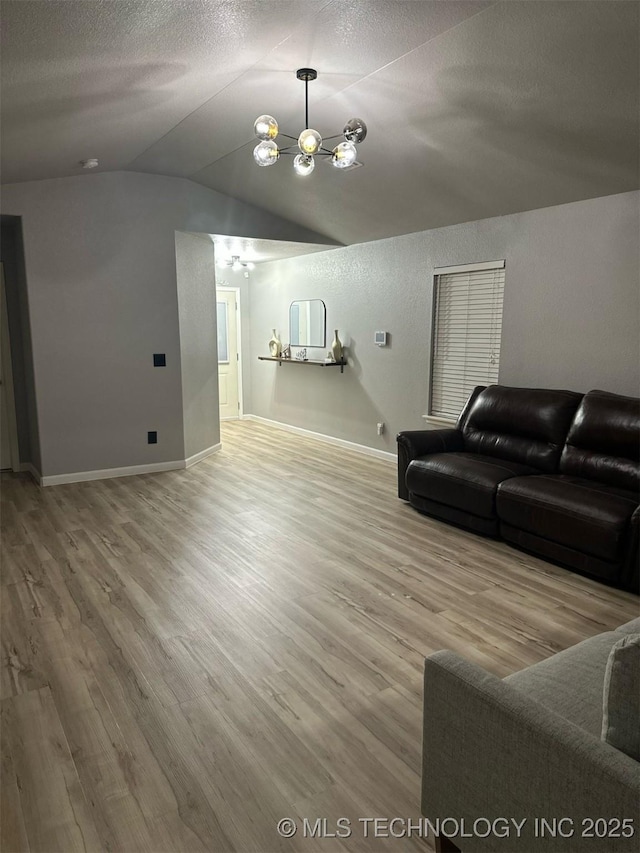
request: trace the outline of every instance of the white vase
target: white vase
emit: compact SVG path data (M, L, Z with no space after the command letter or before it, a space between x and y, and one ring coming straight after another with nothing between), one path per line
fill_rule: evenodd
M343 347L338 335L338 331L337 328L334 332L334 339L331 346L331 350L333 358L335 362L341 362L343 358Z
M277 334L276 333L276 329L273 329L273 334L271 339L269 342L269 349L271 357L276 358L281 357L282 349L282 344Z

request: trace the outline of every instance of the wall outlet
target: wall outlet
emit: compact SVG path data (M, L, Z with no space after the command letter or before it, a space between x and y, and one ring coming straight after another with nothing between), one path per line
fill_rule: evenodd
M377 423L377 433L378 435L382 435L384 433L385 425L382 421L381 423Z
M157 444L158 439L157 438L157 431L149 431L147 435L148 435L148 444Z

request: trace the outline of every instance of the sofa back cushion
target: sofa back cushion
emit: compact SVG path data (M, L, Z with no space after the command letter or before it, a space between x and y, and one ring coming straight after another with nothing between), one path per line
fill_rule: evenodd
M595 390L587 393L579 406L569 432L560 463L562 473L594 480L624 489L636 491L640 488L640 399L612 394L602 391Z
M582 395L571 391L519 388L495 385L484 389L475 397L466 414L462 428L464 439L465 451L501 458L524 464L545 472L556 472L567 434Z

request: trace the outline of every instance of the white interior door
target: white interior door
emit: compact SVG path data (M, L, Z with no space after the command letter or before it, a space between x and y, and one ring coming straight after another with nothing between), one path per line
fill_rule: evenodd
M237 419L240 413L239 370L238 321L239 307L238 292L234 289L217 289L217 328L218 350L219 393L220 415L221 420Z
M4 272L4 266L0 262L0 470L18 470L19 464L15 407L8 322L6 304Z

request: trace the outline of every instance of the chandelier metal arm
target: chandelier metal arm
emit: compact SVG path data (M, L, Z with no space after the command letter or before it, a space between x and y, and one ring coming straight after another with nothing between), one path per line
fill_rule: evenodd
M285 152L294 147L298 148L298 138L284 133L280 130L279 135L288 139L294 140L297 146L288 146L284 148L279 149L280 153ZM344 138L342 134L338 134L334 136L323 137L323 141L328 141L337 138ZM333 152L323 146L315 153L324 152L330 154Z
M290 146L283 149L279 149L279 155L297 156L299 152L298 150L291 150L295 146ZM314 156L333 156L333 152L327 149L319 149Z

